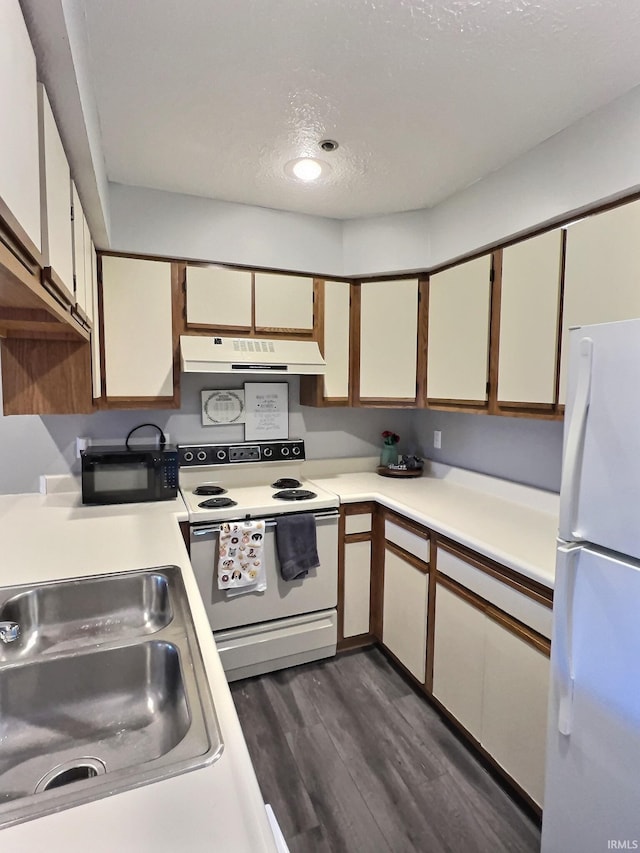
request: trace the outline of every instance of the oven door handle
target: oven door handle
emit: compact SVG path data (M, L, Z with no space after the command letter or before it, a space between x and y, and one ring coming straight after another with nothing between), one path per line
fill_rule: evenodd
M219 533L221 529L221 524L203 527L192 527L191 532L192 536L201 536ZM331 510L333 511L322 513L314 513L314 517L317 522L327 520L338 519L339 515L339 510ZM265 527L275 527L277 523L277 518L271 518L267 519L255 519L258 520L264 520ZM235 523L233 520L229 523Z

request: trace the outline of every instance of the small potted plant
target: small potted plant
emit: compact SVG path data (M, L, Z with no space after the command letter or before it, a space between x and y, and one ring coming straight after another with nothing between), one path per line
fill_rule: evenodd
M400 439L399 435L389 430L382 431L383 444L380 457L380 466L387 467L397 464L398 456L397 445Z

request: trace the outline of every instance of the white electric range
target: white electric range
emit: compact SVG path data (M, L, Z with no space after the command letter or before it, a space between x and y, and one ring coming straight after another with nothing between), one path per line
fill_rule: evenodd
M303 479L304 443L301 439L237 444L179 445L180 489L189 512L191 561L228 680L233 680L333 655L336 649L337 631L338 497ZM218 546L221 523L257 519L265 521L263 558L266 580L266 590L231 596L218 588ZM310 513L314 517L320 565L301 580L285 581L281 576L275 534L278 518L293 513Z

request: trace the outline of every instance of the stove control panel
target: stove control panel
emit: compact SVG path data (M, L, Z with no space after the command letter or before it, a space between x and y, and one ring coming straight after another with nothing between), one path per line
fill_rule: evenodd
M204 465L218 465L243 463L296 461L305 460L304 441L300 439L289 439L277 441L247 442L236 444L212 444L178 445L179 465L183 467L192 467Z

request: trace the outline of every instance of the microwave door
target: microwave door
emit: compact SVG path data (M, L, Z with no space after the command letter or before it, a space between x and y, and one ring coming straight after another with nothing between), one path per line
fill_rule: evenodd
M152 477L153 469L149 467L148 459L141 456L137 458L130 453L119 458L113 455L103 462L99 459L92 460L83 471L83 501L95 503L115 503L138 502L148 500L152 491Z

